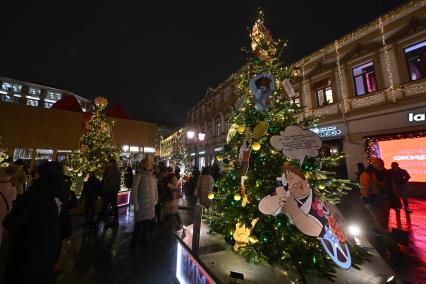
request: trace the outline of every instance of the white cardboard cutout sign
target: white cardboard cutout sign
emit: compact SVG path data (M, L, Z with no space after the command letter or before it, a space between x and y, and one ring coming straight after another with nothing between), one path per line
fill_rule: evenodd
M288 79L284 79L282 82L283 87L288 97L291 99L299 96L298 92L295 92L294 88L293 87Z
M307 235L319 237L325 251L334 262L340 267L348 270L351 266L351 256L347 244L347 240L342 229L344 225L344 218L335 206L326 202L322 202L317 199L313 190L309 187L309 183L304 179L290 170L286 170L284 179L286 180L289 189L286 191L283 185L278 185L275 190L277 194L265 196L259 203L258 207L260 212L267 215L277 215L283 213L287 215L290 221L303 233ZM283 177L276 179L281 181Z
M304 130L297 126L288 126L285 130L280 132L280 135L275 135L270 138L270 142L273 147L278 150L281 150L285 156L289 158L299 160L302 165L305 156L314 157L318 156L318 150L322 147L322 142L319 136L315 133L309 130Z
M272 94L275 89L275 80L274 76L270 73L263 73L255 76L249 82L249 87L254 95L255 109L258 111L264 111L270 108L272 106L268 100L272 95ZM269 84L265 83L269 81ZM263 80L266 82L261 82Z

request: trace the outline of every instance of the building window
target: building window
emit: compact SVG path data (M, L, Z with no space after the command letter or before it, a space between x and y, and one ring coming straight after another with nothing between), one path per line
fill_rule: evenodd
M52 161L53 154L53 150L51 149L36 149L36 160Z
M15 150L14 148L13 160L15 161L19 159L31 159L32 157L32 149L26 149L16 148Z
M9 83L7 82L3 82L2 86L2 90L7 91L11 91L16 93L20 93L22 89L22 85Z
M44 107L46 108L50 108L54 105L52 104L54 103L50 102L45 101L44 103Z
M405 48L404 51L407 62L410 79L412 81L421 79L426 77L426 41L421 42L409 47Z
M319 107L330 104L334 103L333 96L333 94L331 86L331 80L332 79L329 78L322 80L315 83L312 87L313 90L315 90L317 105Z
M291 104L294 104L298 106L298 107L302 106L300 104L300 98L298 97L294 97L296 98L291 98L290 100Z
M62 95L63 94L55 92L49 91L47 92L46 101L55 102L59 100L60 98L61 100Z
M17 102L17 98L13 96L4 94L3 93L0 97L0 100L4 102L10 103L14 103Z
M40 89L30 88L29 87L28 95L34 97L38 97L39 99L41 92L41 90Z
M27 99L27 104L28 106L32 106L37 107L38 105L38 100Z
M377 91L377 86L375 73L373 61L371 61L356 67L352 69L354 83L356 95L359 96L365 95L365 94Z

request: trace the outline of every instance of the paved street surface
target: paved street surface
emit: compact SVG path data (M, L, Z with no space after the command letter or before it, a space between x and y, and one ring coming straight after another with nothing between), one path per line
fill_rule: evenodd
M130 250L129 246L133 224L133 213L127 208L121 208L120 213L120 226L116 229L100 227L96 229L83 229L81 225L83 221L81 217L73 217L74 227L73 237L69 240L65 241L59 264L64 271L57 276L57 283L63 284L68 283L174 283L175 267L175 243L166 232L160 231L155 239L146 246L139 250ZM399 227L410 232L409 246L400 246L401 252L394 255L389 258L390 263L399 276L407 283L426 283L426 227L422 224L426 224L426 200L416 199L410 199L410 206L413 210L412 214L408 215L401 209L401 222L398 224L395 212L391 209L390 220L390 228ZM365 231L367 219L357 195L353 194L339 206L348 218L348 223L355 222L361 225ZM192 211L182 204L185 209L180 211L184 225L191 225Z
M72 238L64 243L63 249L60 260L60 267L64 270L57 278L57 283L152 283L174 283L175 267L175 243L173 239L169 238L167 232L160 232L157 237L148 245L136 251L129 248L133 223L133 214L126 208L121 208L120 213L120 225L118 229L105 228L101 226L97 229L82 229L81 225L83 221L81 217L74 217L73 221L75 229ZM181 215L184 225L188 225L192 218L192 212L187 210L181 210Z
M409 232L410 234L408 246L399 245L402 253L400 258L396 260L394 265L402 278L408 282L413 283L426 283L426 200L416 199L409 199L409 206L414 211L410 214L406 214L405 210L400 210L400 220L399 222L394 210L391 210L390 215L390 229L398 227Z
M409 198L409 205L413 212L407 215L403 208L400 211L400 218L397 218L396 211L391 208L389 218L389 231L393 228L401 228L409 233L409 246L399 245L399 251L395 251L392 255L388 255L388 260L391 266L400 278L406 283L421 284L426 283L426 199ZM368 233L368 227L372 222L366 214L358 195L355 191L338 206L343 211L348 223L355 223L361 226L364 232L373 244L381 245L374 241L374 236Z

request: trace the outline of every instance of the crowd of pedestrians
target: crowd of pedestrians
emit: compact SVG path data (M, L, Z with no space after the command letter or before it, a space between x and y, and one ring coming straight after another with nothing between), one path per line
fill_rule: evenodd
M71 178L65 175L63 165L58 162L44 162L30 172L25 169L23 162L19 160L9 166L0 168L0 283L54 283L54 275L61 272L58 263L63 241L72 236L72 221L71 210L79 204L75 192L71 190L72 182ZM98 180L95 173L90 173L83 187L80 202L84 202L85 214L85 226L91 226L104 222L109 226L118 226L118 217L117 196L121 186L121 173L115 160L110 160L106 166L102 180ZM96 211L96 201L102 196L102 206L96 223L94 219ZM113 220L109 223L110 211L113 211ZM31 185L26 189L29 180Z
M369 230L369 235L373 236L372 242L376 244L376 248L382 255L386 259L390 260L398 254L399 250L397 243L407 244L408 233L399 228L389 228L389 220L390 210L395 210L397 221L400 221L400 210L402 209L401 198L403 199L404 209L407 215L413 211L409 208L406 192L406 183L409 181L410 177L407 171L399 167L398 163L394 162L391 165L391 169L386 169L383 160L379 158L372 157L369 165L365 169L362 164L358 164L358 181L360 185L360 192L366 211L370 217L373 225Z
M206 207L212 206L208 196L214 189L214 182L220 175L217 169L204 167L201 172L195 167L189 176L182 177L180 168L167 167L161 163L155 165L146 157L132 169L130 165L124 167L123 182L121 172L116 160L112 159L106 164L101 180L94 171L89 173L85 180L79 201L71 188L72 180L64 174L63 164L56 162L45 162L29 173L21 161L17 161L9 167L0 168L0 265L0 273L3 283L54 283L54 273L59 273L61 269L57 266L63 240L72 237L71 210L81 203L84 208L84 226L95 229L99 224L104 223L104 228L115 228L119 225L117 197L123 183L131 191L131 202L134 212L134 226L130 246L134 250L144 247L161 231L169 235L182 228L182 222L179 213L180 199L184 198L187 204L192 205L197 202ZM362 163L358 164L357 179L360 185L360 192L365 208L374 222L374 229L379 235L389 233L389 211L393 209L399 212L403 207L407 214L411 213L407 198L405 186L410 177L407 171L399 167L398 163L393 162L390 169L386 169L382 160L373 157L366 168ZM29 180L32 180L30 188L26 189ZM101 198L102 205L96 205ZM95 220L97 210L99 214Z
M146 158L135 164L135 170L129 165L124 168L123 182L120 168L114 159L109 160L105 167L102 178L98 178L96 171L89 173L84 182L79 201L72 187L72 179L65 175L63 165L58 162L48 162L42 163L29 172L19 160L9 167L0 168L0 216L0 267L2 278L6 283L53 283L54 274L61 272L58 263L63 241L72 236L72 222L71 211L80 203L84 210L84 227L95 230L103 222L103 228L115 228L119 225L117 197L122 185L131 190L131 202L133 206L135 223L131 243L131 249L137 249L148 244L160 230L170 236L183 227L179 211L180 199L185 198L188 205L194 205L196 201L207 207L211 205L207 195L212 190L214 180L208 168L203 168L201 175L198 169L194 168L188 179L183 179L180 168L165 167L161 162L154 167L150 159ZM74 187L82 182L76 181ZM26 186L31 179L31 186ZM5 240L2 245L3 235Z

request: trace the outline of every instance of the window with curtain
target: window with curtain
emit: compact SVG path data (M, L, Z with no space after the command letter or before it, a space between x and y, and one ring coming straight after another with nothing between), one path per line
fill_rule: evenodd
M334 103L333 94L331 84L331 80L332 79L329 78L316 82L313 86L316 95L317 105L319 107L330 104Z
M377 87L375 71L373 61L368 62L358 66L352 69L355 92L357 96L361 96L369 93L377 91Z
M425 78L426 76L426 41L422 41L404 49L404 51L407 63L410 80L413 81Z

